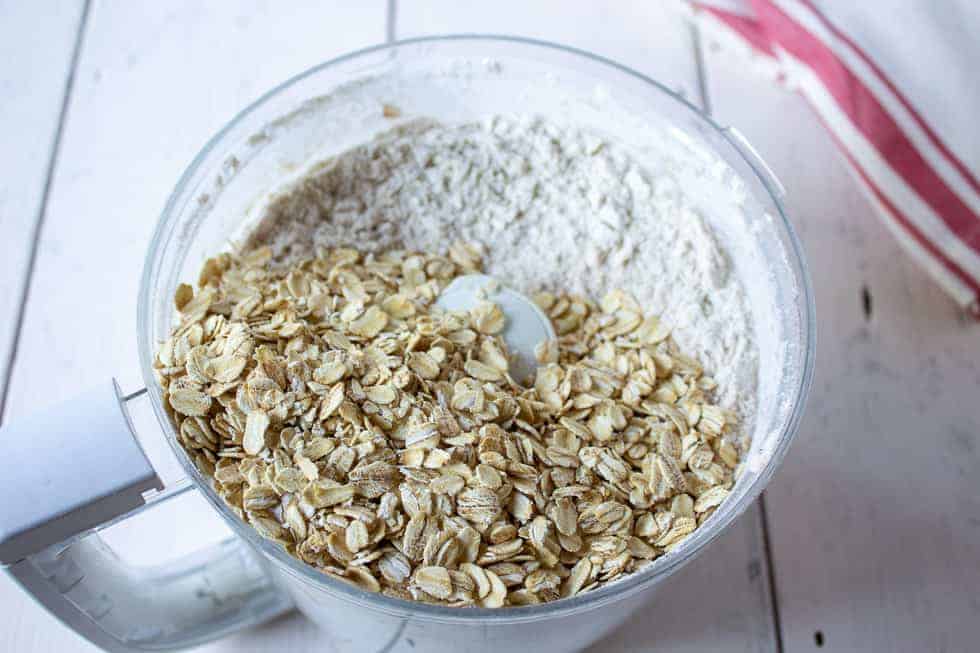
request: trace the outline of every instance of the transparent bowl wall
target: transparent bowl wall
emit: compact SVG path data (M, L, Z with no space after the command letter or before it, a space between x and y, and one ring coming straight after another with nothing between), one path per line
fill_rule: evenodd
M253 547L302 611L325 628L338 648L395 650L412 643L421 650L481 650L534 642L543 650L571 650L591 642L626 618L664 579L694 557L740 515L766 485L796 431L812 371L813 311L804 263L772 179L737 140L668 89L632 71L583 52L525 40L483 37L449 37L414 41L370 49L319 66L282 84L241 113L209 142L183 175L164 209L147 258L139 299L139 344L143 372L161 428L188 473L236 533ZM255 216L265 194L304 166L363 141L392 126L381 110L383 103L399 107L404 118L424 116L450 122L477 120L493 113L529 113L563 117L591 127L633 148L643 158L670 148L685 190L723 239L747 244L733 263L750 296L761 356L760 400L748 463L729 500L680 547L638 573L598 590L571 599L533 607L499 610L455 609L411 603L359 591L307 567L255 533L228 510L181 451L152 374L153 350L166 336L174 318L172 296L179 281L195 282L202 261L229 245Z

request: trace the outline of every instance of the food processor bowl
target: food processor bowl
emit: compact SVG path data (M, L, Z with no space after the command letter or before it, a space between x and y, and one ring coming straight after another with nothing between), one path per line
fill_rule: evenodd
M260 621L293 605L322 627L336 651L495 651L532 646L539 652L579 650L607 633L648 601L665 580L698 555L745 511L768 483L798 429L812 376L814 352L814 305L801 248L785 215L780 184L736 131L722 127L665 86L623 66L582 51L528 39L465 35L409 40L359 51L312 68L275 88L239 114L207 143L184 173L165 206L148 251L138 299L139 358L157 424L195 487L228 524L236 537L168 578L210 573L210 585L248 580L248 588L236 587L213 613L200 617L154 613L172 611L174 602L139 613L140 629L124 624L125 602L118 600L114 625L83 600L70 603L96 625L84 628L53 600L43 602L90 639L115 650L149 650L196 643ZM731 262L746 291L759 352L758 406L749 436L750 448L731 494L709 519L678 546L635 573L571 598L533 606L497 609L455 608L407 601L368 592L330 577L298 560L248 526L224 503L181 448L153 370L154 353L175 324L174 292L180 282L194 283L205 259L238 243L258 218L268 194L312 165L414 117L452 123L478 121L495 114L535 114L584 126L645 156L664 156L683 192L723 242L730 243ZM97 527L60 546L27 556L15 576L39 598L43 583L58 581L65 559L78 567L109 564L101 557L85 559L85 543ZM125 592L125 578L102 593ZM215 567L216 560L235 560L235 568ZM99 575L88 574L86 582L99 583Z
M216 509L229 521L237 533L259 552L304 613L343 639L361 640L369 632L375 647L414 641L421 650L487 650L533 643L542 650L569 650L586 645L625 619L660 583L703 550L758 496L774 471L796 431L808 389L813 359L814 322L811 294L800 247L785 216L779 184L742 141L667 88L627 68L584 52L525 39L462 36L413 40L365 50L311 69L278 87L245 110L209 142L184 175L167 204L149 251L140 296L140 354L158 417L175 452ZM174 322L173 294L179 282L194 278L205 258L228 247L229 234L241 233L243 221L283 177L391 128L394 122L384 115L383 106L395 107L402 120L420 116L450 123L477 121L499 112L566 116L626 144L646 132L654 148L661 139L690 150L689 166L717 166L713 177L691 175L689 192L718 200L702 209L712 226L728 238L748 225L756 242L755 261L733 261L749 295L758 336L761 363L760 400L749 458L731 496L708 522L677 548L639 573L569 600L513 609L459 609L412 603L365 592L326 576L285 553L232 514L182 452L151 375L153 353ZM744 183L743 219L725 224L732 213L730 175Z

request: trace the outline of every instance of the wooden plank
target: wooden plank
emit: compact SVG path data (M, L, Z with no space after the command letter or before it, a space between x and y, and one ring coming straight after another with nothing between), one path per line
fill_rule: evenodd
M83 2L64 2L26 3L4 0L0 4L0 66L0 140L4 145L0 155L0 238L5 252L0 259L0 380L0 397L4 394L10 370L8 366L13 349L29 273L36 232L42 213L47 184L56 146L75 50L83 16ZM44 651L43 637L38 632L37 624L49 618L37 607L4 575L0 582L0 605L7 607L0 621L3 650Z
M0 363L0 398L4 395L10 361L38 224L56 140L83 9L83 1L26 3L13 0L1 0L0 5L0 95L0 143L4 144L0 157L0 240L3 244L3 254L0 258ZM3 409L0 399L0 417Z
M128 388L139 383L135 335L136 292L146 246L163 202L182 171L207 138L250 101L275 84L308 67L348 51L384 41L385 0L327 5L317 2L290 3L289 11L263 1L202 3L184 0L162 3L94 2L86 31L49 200L9 394L8 417L15 418L116 374ZM73 37L67 8L50 13L36 3L4 3L0 25L5 102L0 103L0 130L43 171L46 154L35 156L28 146L50 142L50 134L29 131L58 113L64 74L49 91L41 81L65 69L56 65L60 39ZM96 650L48 616L5 576L0 581L0 605L6 606L0 622L0 649L28 652ZM7 218L33 217L44 176L27 174L25 160L3 157L4 186L0 237L22 243ZM7 252L18 255L21 245L6 247L0 283L16 285L17 276L7 273ZM8 107L8 97L25 98L36 94L37 106ZM14 79L15 68L35 59L34 68ZM177 528L177 521L156 525L163 536ZM276 638L273 651L295 640ZM19 88L16 96L6 93L6 84ZM223 641L210 650L229 650ZM152 540L157 532L149 529L144 536Z
M439 0L425 3L399 3L394 27L398 38L435 34L474 32L512 34L552 41L591 51L627 65L664 83L697 103L700 99L698 71L691 29L682 16L662 3L639 3L630 6L587 2L548 2L526 3L512 0L475 4ZM589 650L597 651L647 651L654 647L680 651L775 651L776 643L759 507L755 505L707 552L678 575L624 626Z
M426 35L461 33L504 34L541 39L586 50L622 63L648 75L693 100L697 99L697 70L692 51L691 31L673 3L648 2L627 4L592 2L586 0L525 2L510 0L499 2L462 3L451 0L436 0L423 3L413 2L398 2L395 23L396 38L405 38Z
M980 613L980 463L978 456L980 377L977 348L980 325L966 319L899 248L847 172L832 143L802 99L745 75L742 62L709 46L706 53L708 84L718 118L741 129L787 186L789 213L803 240L815 286L819 336L815 384L800 436L766 494L785 651L811 651L819 642L832 651L902 650L931 651L975 651Z

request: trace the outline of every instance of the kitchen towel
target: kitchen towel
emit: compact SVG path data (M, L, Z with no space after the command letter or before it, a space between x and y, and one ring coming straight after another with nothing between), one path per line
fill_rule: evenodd
M708 32L753 53L775 77L803 94L832 135L884 221L901 244L959 304L980 319L980 73L980 2L965 0L691 0L697 22Z

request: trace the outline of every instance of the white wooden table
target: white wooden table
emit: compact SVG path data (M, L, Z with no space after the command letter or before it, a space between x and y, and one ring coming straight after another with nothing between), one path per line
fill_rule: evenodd
M448 32L516 33L569 44L611 57L667 83L747 135L788 187L790 214L807 250L819 314L818 372L807 416L795 446L764 497L710 551L676 577L669 592L593 650L772 651L976 651L980 633L980 325L966 320L899 250L847 173L834 148L802 101L753 76L692 29L668 2L629 3L365 0L358 2L126 2L122 0L0 1L0 407L3 419L16 418L114 374L128 388L139 384L135 337L135 300L142 257L157 215L178 174L210 134L261 92L297 71L350 50L389 39ZM23 652L93 650L28 599L5 577L0 577L0 650ZM297 615L201 648L205 651L321 651L324 637Z

